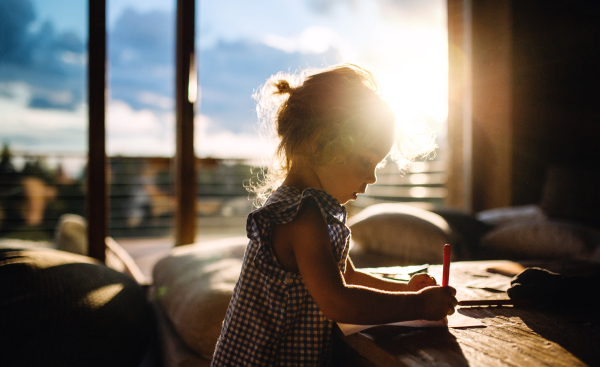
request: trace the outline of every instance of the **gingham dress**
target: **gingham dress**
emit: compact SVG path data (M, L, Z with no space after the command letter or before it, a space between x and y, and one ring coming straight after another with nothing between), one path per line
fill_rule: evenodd
M305 201L311 201L319 208L328 225L334 255L341 271L345 272L346 259L348 254L347 240L350 232L346 224L346 211L335 198L323 191L315 189L307 189L302 192L292 186L280 186L269 198L265 205L250 214L247 221L247 231L250 241L245 253L241 273L228 308L211 366L327 366L331 360L331 343L332 321L325 317L308 292L300 274L286 271L278 264L270 243L273 225L292 221Z

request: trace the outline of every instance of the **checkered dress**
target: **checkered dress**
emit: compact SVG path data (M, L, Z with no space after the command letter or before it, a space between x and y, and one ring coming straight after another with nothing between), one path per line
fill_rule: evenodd
M323 191L315 189L307 189L302 192L292 186L280 186L269 198L265 205L250 214L247 221L247 231L250 241L245 253L241 273L228 308L211 366L325 366L330 363L332 322L324 316L308 292L300 274L284 270L277 262L270 243L273 225L292 221L305 201L309 200L319 207L328 225L334 255L342 272L344 273L348 251L347 241L350 232L346 224L346 211L335 198Z

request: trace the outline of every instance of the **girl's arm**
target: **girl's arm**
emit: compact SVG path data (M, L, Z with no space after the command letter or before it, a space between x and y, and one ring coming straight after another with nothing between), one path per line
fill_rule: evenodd
M344 277L346 284L357 285L386 291L399 292L405 292L409 291L414 292L418 291L424 288L437 285L435 279L427 274L418 274L412 277L408 283L398 281L390 280L375 276L371 274L356 270L349 256L346 265L346 272L344 273Z
M309 292L325 316L334 321L357 324L376 324L418 319L439 320L452 313L457 302L454 296L456 292L453 287L429 287L415 293L410 292L389 292L359 285L347 284L338 266L333 253L327 226L318 208L307 201L292 222L278 225L273 232L273 242L279 242L275 246L281 248L289 248L292 252L298 269Z

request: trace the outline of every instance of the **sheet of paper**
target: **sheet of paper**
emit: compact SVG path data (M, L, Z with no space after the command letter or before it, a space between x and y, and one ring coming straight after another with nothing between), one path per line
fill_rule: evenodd
M404 281L409 281L412 276L419 273L427 273L430 264L422 264L424 265L400 266L388 267L366 268L360 268L359 270L366 272L375 274L379 274L386 278Z
M474 327L486 327L479 320L464 315L456 311L455 313L442 320L436 321L418 320L408 321L386 324L384 325L391 325L411 327L446 327L451 328ZM341 330L346 336L379 325L360 325L337 323Z
M481 277L466 284L465 286L469 288L475 288L499 292L506 292L510 287L510 282L512 278L497 274L490 274L485 277Z

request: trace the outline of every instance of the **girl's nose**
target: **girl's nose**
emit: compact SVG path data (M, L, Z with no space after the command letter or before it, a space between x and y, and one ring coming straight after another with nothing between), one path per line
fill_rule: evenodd
M366 182L368 184L372 184L376 183L377 179L377 177L375 171L373 171L372 174L371 174L367 177Z

